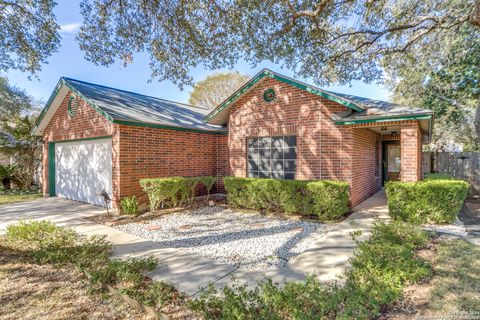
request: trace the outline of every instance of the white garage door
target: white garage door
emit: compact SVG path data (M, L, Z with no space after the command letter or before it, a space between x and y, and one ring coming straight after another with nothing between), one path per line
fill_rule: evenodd
M104 202L103 198L98 196L102 191L106 191L112 197L112 146L111 139L99 139L97 140L90 140L60 143L55 143L55 191L57 196L97 205L104 206Z

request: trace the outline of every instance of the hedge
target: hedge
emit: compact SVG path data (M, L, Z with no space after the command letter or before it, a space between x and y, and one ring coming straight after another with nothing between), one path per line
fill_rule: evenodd
M141 179L140 184L147 195L149 200L150 210L154 211L166 205L175 207L179 205L192 204L195 194L195 190L198 184L202 184L206 187L208 196L216 180L216 177L206 176L201 176L197 177L179 177L157 178Z
M297 213L305 215L315 215L322 220L333 220L338 218L345 214L348 210L349 192L349 186L347 182L333 181L315 181L285 180L254 178L230 177L224 177L224 184L229 204L238 207L290 213Z
M430 175L424 181L414 182L406 182L392 181L386 183L386 192L390 216L396 219L416 223L452 223L458 215L468 194L469 185L467 182L443 175Z
M189 303L191 308L206 319L317 319L377 319L386 307L401 299L405 287L424 279L431 274L431 265L417 257L416 252L426 246L429 241L429 235L418 226L398 221L389 222L377 221L372 228L370 239L361 242L357 241L357 247L351 260L351 268L342 275L343 285L335 283L321 283L316 276L310 274L305 281L287 281L279 286L269 279L263 280L252 290L246 285L236 281L219 289L212 284L203 290Z

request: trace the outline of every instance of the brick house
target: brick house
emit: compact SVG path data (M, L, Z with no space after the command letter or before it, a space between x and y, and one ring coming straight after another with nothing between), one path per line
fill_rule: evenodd
M422 144L429 141L433 123L432 111L326 91L264 69L213 111L66 78L61 78L41 115L33 133L44 138L43 168L44 193L100 205L102 201L97 195L104 190L112 197L113 207L117 208L121 197L142 194L138 179L150 177L214 175L220 177L227 175L292 179L327 179L348 181L351 188L351 205L354 206L380 189L384 181L394 179L405 181L421 180L421 158ZM222 187L220 178L216 188L221 193Z

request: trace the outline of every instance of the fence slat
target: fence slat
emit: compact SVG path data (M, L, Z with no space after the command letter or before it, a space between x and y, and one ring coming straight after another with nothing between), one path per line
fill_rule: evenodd
M433 170L435 172L447 174L451 175L455 177L469 181L471 185L471 189L470 191L471 195L480 195L480 152L437 152L439 153L424 152L422 160L422 171L425 176Z

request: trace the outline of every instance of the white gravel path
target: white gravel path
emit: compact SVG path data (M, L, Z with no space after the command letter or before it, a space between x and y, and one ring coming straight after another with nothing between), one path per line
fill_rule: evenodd
M278 269L286 264L288 260L306 250L326 232L326 226L320 223L304 221L283 220L258 214L239 212L223 207L205 207L192 211L187 211L173 214L150 221L146 224L136 223L114 226L120 230L147 239L155 241L166 247L180 248L201 256L213 259L223 263L240 267L245 269L263 271Z
M466 237L468 234L465 227L464 223L460 220L459 221L458 216L455 221L451 224L443 225L439 225L431 224L425 225L422 227L426 230L432 231L440 233L448 234L461 237Z

